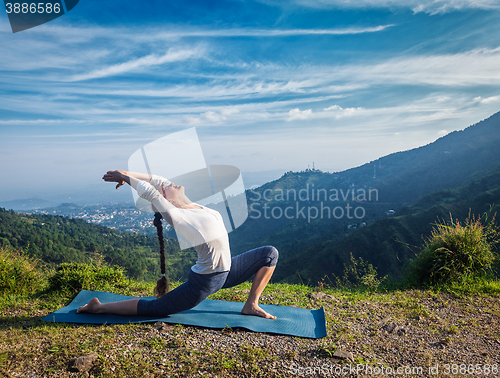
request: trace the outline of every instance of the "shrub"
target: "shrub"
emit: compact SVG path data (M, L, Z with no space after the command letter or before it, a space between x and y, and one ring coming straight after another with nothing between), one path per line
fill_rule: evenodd
M0 293L15 294L30 294L41 290L44 285L44 277L41 271L37 269L38 261L30 258L25 251L19 250L14 250L12 247L3 245L0 249Z
M483 219L467 218L463 225L458 221L450 217L450 221L435 225L429 238L425 240L422 251L410 266L410 281L415 285L461 284L471 280L491 277L493 272L492 268L497 256L493 246L498 242L498 232L494 224L494 217L489 223L486 214Z
M342 288L365 289L376 290L387 277L379 278L378 276L377 269L371 264L365 261L360 257L356 260L351 253L350 256L350 264L344 264L344 270L342 280L335 276L335 279L337 286Z
M82 290L105 290L110 287L114 286L118 284L123 284L125 279L122 267L116 266L111 266L104 264L102 257L88 263L63 263L58 266L55 273L49 277L50 290L59 290L68 293L73 293Z

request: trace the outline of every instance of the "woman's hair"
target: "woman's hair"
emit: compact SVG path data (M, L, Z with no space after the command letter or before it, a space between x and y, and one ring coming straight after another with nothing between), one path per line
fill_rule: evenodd
M159 298L165 295L169 290L169 282L165 274L166 270L165 248L165 244L163 234L162 217L161 213L157 212L155 214L155 218L153 223L156 228L159 242L160 252L160 264L162 277L158 280L156 286L154 290L154 295Z

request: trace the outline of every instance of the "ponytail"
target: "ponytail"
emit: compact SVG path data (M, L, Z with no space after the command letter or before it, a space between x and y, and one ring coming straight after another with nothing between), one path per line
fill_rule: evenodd
M153 223L157 230L158 239L159 243L160 251L160 265L162 277L158 280L156 286L154 290L154 295L159 298L165 295L169 290L169 282L165 274L166 272L165 246L163 234L162 217L161 213L155 211L155 218Z

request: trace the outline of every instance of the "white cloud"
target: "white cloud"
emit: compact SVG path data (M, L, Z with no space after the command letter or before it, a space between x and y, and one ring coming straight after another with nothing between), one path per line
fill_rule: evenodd
M306 64L297 66L289 65L265 64L257 65L251 64L240 68L238 73L231 75L222 72L212 76L209 84L186 85L144 89L138 87L133 90L122 88L96 88L95 92L120 95L162 97L177 96L196 99L240 99L262 97L268 95L280 95L301 94L303 98L312 102L314 98L328 96L337 93L341 97L358 89L382 85L442 86L447 87L487 85L500 85L500 49L479 49L453 54L426 55L399 57L362 65L317 66ZM446 94L437 100L446 100Z
M413 8L414 13L418 13L423 12L431 14L447 13L453 11L460 11L470 9L481 9L485 10L500 9L500 5L497 0L428 0L426 1L411 1L409 2Z
M444 135L448 134L448 131L443 129L443 130L438 131L438 135L440 136L444 136Z
M332 78L341 79L347 79L366 84L395 84L455 86L491 85L500 84L500 48L490 49L482 48L455 54L444 54L412 56L408 56L401 58L395 58L369 65L355 65L339 67Z
M98 81L89 85L84 82L70 84L50 81L44 78L44 86L26 82L23 95L0 95L0 109L34 114L33 118L43 118L42 113L51 117L69 117L69 123L75 123L77 118L90 122L112 122L155 126L165 125L165 116L178 125L193 124L224 124L231 114L226 112L237 108L244 113L240 117L232 117L232 123L248 124L254 119L271 121L285 118L289 120L316 118L338 118L367 113L367 109L349 106L347 99L361 89L366 93L372 87L385 86L396 92L400 90L397 85L426 86L441 93L432 100L445 112L437 118L448 116L447 103L451 94L463 87L476 88L480 85L493 86L500 85L500 48L494 49L480 49L454 54L418 56L394 58L365 65L324 66L307 64L298 65L288 64L250 64L230 73L223 69L200 78L197 71L179 69L175 73L181 84L168 84L162 81L135 81L133 86L125 79L116 80L103 84ZM467 101L469 105L477 104L494 106L500 95ZM344 109L339 105L328 106L332 99L342 98ZM435 118L435 113L428 113L419 117L428 117L428 122ZM191 77L200 79L196 83ZM95 100L102 97L107 101ZM84 107L80 102L81 98L85 103ZM381 105L374 103L371 108ZM4 119L4 124L11 123Z
M383 85L454 86L500 85L500 49L477 49L454 54L433 54L406 56L372 61L368 64L359 64L340 65L334 62L323 65L316 65L305 62L272 62L248 61L222 53L217 46L208 44L202 48L184 43L171 48L164 54L149 54L139 58L130 58L137 55L135 42L153 40L140 47L147 51L155 51L157 41L165 40L167 36L158 36L149 29L133 33L127 30L102 28L91 33L88 43L103 36L104 32L108 33L110 40L99 49L92 45L91 58L84 55L89 51L85 42L72 47L66 54L67 45L58 46L60 36L51 43L49 38L30 55L29 50L41 42L26 34L26 40L17 46L14 54L6 54L6 59L13 55L17 57L15 61L0 61L0 68L15 69L22 64L21 60L30 61L31 66L17 76L10 73L8 78L2 78L0 84L5 89L12 87L25 89L29 93L36 86L39 96L24 95L25 104L8 98L2 99L2 108L22 111L26 107L26 102L30 102L29 110L43 113L47 103L58 104L64 95L69 99L64 106L53 110L60 113L74 97L100 95L108 97L113 103L97 103L92 106L94 110L108 108L103 112L115 111L125 102L129 111L131 98L147 111L146 100L141 102L140 97L175 98L177 102L171 106L178 109L186 107L189 101L233 101L248 102L280 95L279 107L292 98L305 102L314 102L335 94L339 97L353 94L357 89ZM158 80L134 81L133 86L124 78L104 85L97 81L87 86L84 80L134 72L142 75L146 68L157 66L171 62L182 62L204 56L203 63L193 62L188 68L177 64L175 72L155 69L154 75ZM29 57L34 54L51 67L62 67L62 70L45 70L42 74L25 72L35 68L37 62ZM331 32L331 30L298 30L292 31L275 31L275 33L310 32L315 33ZM69 85L60 81L64 74L79 84ZM239 29L232 29L226 32L237 34ZM246 30L250 35L257 32L253 30ZM122 51L122 44L130 45ZM173 76L177 84L169 82ZM69 28L72 36L77 32ZM204 63L212 66L207 70ZM125 43L117 37L124 37ZM114 41L119 45L120 49L116 48ZM206 108L213 107L211 102ZM42 47L48 52L42 53ZM343 115L349 115L345 109ZM60 26L56 31L61 32Z
M239 110L234 108L230 108L232 109L223 109L221 112L222 115L226 117L227 116L234 114L239 113Z
M479 102L482 104L487 104L496 102L500 101L500 96L492 96L484 99L479 96L475 98L475 101Z
M358 113L364 109L360 107L356 108L348 108L344 109L338 105L334 105L327 108L324 108L324 112L327 113L328 116L332 116L337 119L354 115L356 113Z
M370 33L382 31L395 25L388 24L371 27L354 27L331 29L266 29L244 28L217 29L213 30L203 29L189 29L165 31L153 34L152 38L156 40L167 40L188 37L249 37L281 37L307 35L344 35Z
M296 108L289 111L287 120L289 121L296 120L304 120L312 117L312 109L308 109L300 112L299 108Z
M212 122L217 123L227 119L226 118L226 117L219 113L218 113L211 111L207 111L201 115L201 118L209 122Z
M137 59L133 59L126 62L114 65L101 69L95 70L86 74L78 75L73 76L69 81L79 81L106 77L121 74L141 68L155 66L174 62L187 60L195 57L199 57L201 52L199 49L189 50L177 50L169 49L166 53L160 56L153 54L142 57Z
M26 119L27 120L20 119L13 119L9 120L0 120L0 125L14 126L15 125L37 125L60 124L70 122L72 121L70 120L41 119L32 120ZM76 122L82 123L82 121L78 121Z
M398 8L406 8L411 10L415 13L425 12L432 15L464 10L471 9L482 9L487 10L496 9L500 9L500 5L497 0L261 0L261 2L286 8L292 5L322 9L347 9L380 8L387 8L391 9Z
M228 117L239 112L239 110L234 108L228 109L223 109L217 112L215 111L207 111L201 114L198 117L189 115L184 118L186 122L191 125L196 125L216 123L221 123L227 120Z

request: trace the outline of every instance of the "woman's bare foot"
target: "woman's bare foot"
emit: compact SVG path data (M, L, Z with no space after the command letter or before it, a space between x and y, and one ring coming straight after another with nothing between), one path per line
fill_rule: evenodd
M79 307L79 309L75 312L78 313L98 313L99 309L99 308L101 305L100 300L99 302L98 298L94 298L90 300L89 303L83 306Z
M253 305L246 303L245 304L241 312L244 315L249 315L258 316L269 319L276 319L276 316L274 316L268 313L263 310L257 305Z

